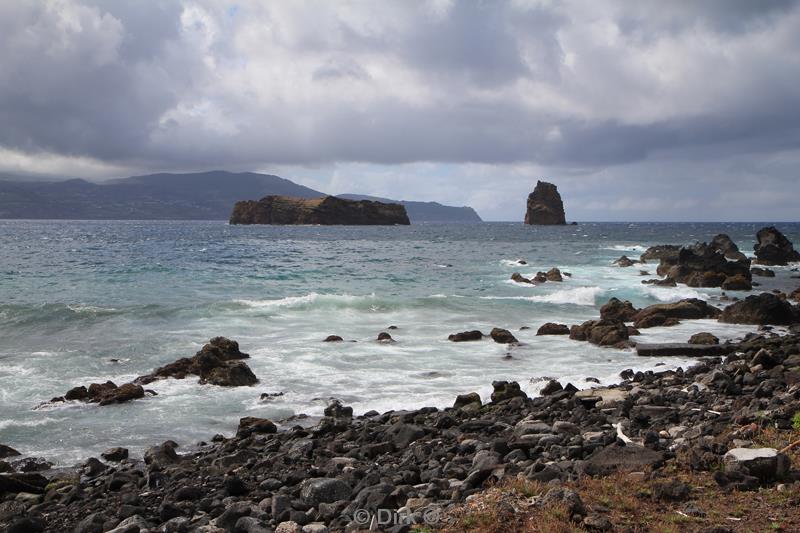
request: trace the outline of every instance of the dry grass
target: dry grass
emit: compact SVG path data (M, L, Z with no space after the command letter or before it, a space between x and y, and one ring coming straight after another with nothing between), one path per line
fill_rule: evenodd
M693 473L673 462L659 473L659 478L642 480L627 474L622 473L603 478L588 478L564 485L578 492L588 511L607 517L614 526L613 531L679 533L700 531L716 526L727 527L736 532L800 531L800 484L788 485L780 492L775 486L755 492L726 492L719 487L708 472ZM559 507L542 508L534 503L536 497L545 494L551 486L522 479L512 479L487 490L476 499L460 507L449 515L445 532L505 533L510 532L539 533L570 533L588 531L582 524L571 522L566 509ZM692 493L686 502L657 502L652 497L653 483L678 478L692 487ZM692 516L692 507L702 513L698 516ZM767 433L765 439L777 437Z

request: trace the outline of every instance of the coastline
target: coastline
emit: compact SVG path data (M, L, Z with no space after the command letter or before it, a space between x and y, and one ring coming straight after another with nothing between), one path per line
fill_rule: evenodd
M512 382L494 382L492 400L483 404L473 393L458 397L453 408L377 413L354 417L348 407L334 402L317 425L277 431L275 425L262 419L242 418L237 437L217 437L197 450L184 453L171 441L147 450L144 460L100 461L90 458L80 471L61 471L44 479L35 474L17 476L36 492L14 501L30 504L25 521L42 517L47 531L272 531L353 531L378 526L378 530L409 531L413 525L457 530L485 497L520 497L519 486L533 490L526 513L535 515L567 501L570 511L565 521L590 530L611 517L620 520L620 512L585 505L580 498L582 480L611 480L648 488L677 478L676 471L717 480L718 498L733 497L741 491L756 490L778 494L789 503L800 494L800 471L789 469L800 457L794 448L782 459L757 465L729 461L729 450L756 444L763 433L784 446L800 437L792 419L800 408L800 332L779 336L766 331L743 342L731 356L700 360L691 369L629 374L617 386L579 391L568 384L549 383L543 396L529 398ZM705 511L690 518L694 528L732 524L709 511L721 503L708 500L708 493L679 486L663 498L662 505L681 511L691 505ZM775 507L770 513L788 529L800 525L796 507ZM768 374L769 389L746 375ZM635 511L627 519L635 524Z

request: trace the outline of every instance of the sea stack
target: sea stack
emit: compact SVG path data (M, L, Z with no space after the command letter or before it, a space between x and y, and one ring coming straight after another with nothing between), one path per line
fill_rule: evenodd
M534 190L529 196L527 202L527 209L525 217L525 224L532 225L566 225L565 214L561 197L555 185L544 181L538 181Z
M279 196L267 196L257 201L241 201L236 203L230 218L230 224L318 225L406 225L411 224L403 205L364 200L360 201L347 200L331 196L314 199L308 199Z

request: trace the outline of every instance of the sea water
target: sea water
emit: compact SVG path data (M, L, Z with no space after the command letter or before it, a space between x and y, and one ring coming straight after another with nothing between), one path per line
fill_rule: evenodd
M588 223L561 227L529 227L518 223L430 224L391 227L231 226L221 222L59 221L0 221L0 441L29 455L45 457L59 465L69 465L112 446L128 446L134 453L170 438L187 447L218 434L232 435L241 416L259 416L277 420L301 413L318 416L333 397L361 412L451 405L457 394L475 391L488 400L493 379L517 380L528 394L536 394L548 377L581 387L596 386L585 378L595 377L603 384L616 383L620 370L686 367L691 360L638 358L633 350L601 348L561 336L536 337L536 329L546 321L573 325L598 316L600 306L614 296L641 306L695 296L723 306L720 289L662 288L640 283L655 275L656 263L620 269L611 263L623 254L635 258L650 245L708 240L720 231L728 234L750 255L759 223L657 224ZM75 386L111 380L120 385L180 357L191 357L208 339L219 334L237 340L259 382L255 387L227 388L199 385L196 378L160 380L149 385L159 395L121 405L103 407L75 402L36 407ZM709 331L724 339L740 337L754 328L705 320L685 322L677 327L645 329L637 341L686 341L693 332ZM446 339L452 333L474 329L488 333L493 326L510 329L522 343L514 348L487 340L454 344ZM510 281L513 271L530 277L554 266L573 275L563 280L535 286ZM778 268L776 279L758 278L762 290L800 285L790 267ZM800 244L800 224L778 224L791 240ZM374 340L381 331L389 331L397 342L383 345ZM322 343L331 334L343 336L345 343ZM262 393L284 393L268 401L259 399Z

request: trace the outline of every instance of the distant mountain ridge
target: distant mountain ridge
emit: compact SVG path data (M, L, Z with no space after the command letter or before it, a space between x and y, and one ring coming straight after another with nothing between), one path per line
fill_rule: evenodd
M367 200L399 204L404 206L412 223L429 222L482 222L481 218L473 208L466 206L459 207L444 205L437 202L430 202L395 200L367 195L351 194L341 194L337 197L352 200Z
M116 179L101 183L90 182L82 179L69 179L60 181L32 180L15 180L9 175L0 180L0 219L76 219L99 220L126 219L137 220L228 220L235 203L242 200L257 200L269 195L286 196L310 199L326 196L323 192L300 185L279 176L247 172L210 171L198 173L177 174L163 173ZM431 202L397 202L386 199L386 203L401 203L405 205L412 223L426 221L462 221L464 208L445 206ZM427 209L416 209L411 203L431 207ZM475 213L472 220L480 221Z

